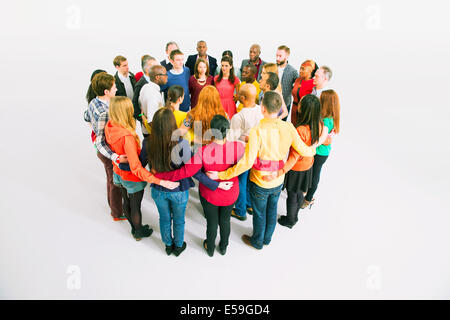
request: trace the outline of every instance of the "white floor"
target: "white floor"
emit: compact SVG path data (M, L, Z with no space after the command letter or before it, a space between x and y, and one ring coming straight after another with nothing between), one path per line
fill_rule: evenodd
M408 6L414 16L421 13L427 22L424 30L415 24L418 20L403 16L402 6L381 3L381 28L352 28L363 23L355 18L367 14L364 5L355 6L345 19L333 29L324 28L307 42L289 43L293 32L285 39L259 36L240 39L242 47L225 36L219 40L222 31L213 26L206 37L215 56L227 48L236 48L237 61L246 56L248 44L255 41L271 47L263 52L267 61L274 60L274 49L282 41L292 45L292 62L297 67L305 58L316 57L319 64L329 64L334 71L333 86L340 94L342 109L342 132L335 140L331 155L324 166L315 204L311 210L302 210L299 224L292 230L277 226L271 244L260 251L248 247L240 241L241 234L251 234L251 216L245 223L233 219L227 256L208 257L200 246L205 236L205 224L196 190L192 189L187 211L185 237L188 247L179 257L166 256L159 232L157 210L147 190L142 204L143 220L156 230L150 238L137 242L130 236L128 222L112 222L106 202L104 170L90 143L89 130L81 116L86 104L83 99L91 71L100 67L112 72L111 61L117 53L129 55L133 72L139 69L139 55L149 51L162 60L164 43L171 38L190 45L186 52L194 52L197 37L190 28L179 33L148 35L148 45L141 42L142 35L134 35L120 43L116 41L123 31L107 30L83 1L79 6L82 12L80 29L65 25L68 13L64 4L47 2L53 11L29 3L26 8L40 14L33 15L18 4L12 4L6 22L23 22L20 28L2 35L2 71L1 86L7 94L2 96L0 135L1 165L0 218L0 299L347 299L450 298L449 214L448 203L450 172L448 168L449 147L447 121L450 115L447 93L450 42L448 22L438 8L422 10L418 5ZM285 193L279 201L279 214L285 214ZM105 41L98 38L104 31Z

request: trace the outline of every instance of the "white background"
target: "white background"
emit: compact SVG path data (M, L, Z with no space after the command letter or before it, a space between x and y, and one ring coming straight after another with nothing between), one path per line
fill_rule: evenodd
M450 26L447 15L449 5L442 1L325 1L304 3L297 1L80 1L23 1L4 4L0 13L1 124L0 129L1 170L0 211L0 299L17 299L350 299L450 299L449 214L448 203L450 171L448 167L450 149L446 124L449 117L448 87L450 46ZM277 226L271 244L260 251L248 247L239 239L243 233L252 234L251 217L245 222L233 220L228 255L208 257L201 247L205 234L205 224L196 190L191 190L187 212L185 237L188 247L179 258L166 256L159 232L157 211L147 188L142 207L144 221L156 230L150 238L137 242L130 236L128 222L112 222L107 205L104 170L90 143L90 130L81 117L87 105L84 98L92 71L99 68L114 72L112 61L117 54L127 56L132 72L140 72L140 57L147 53L163 60L165 43L174 39L186 55L195 54L196 40L206 39L211 56L219 58L222 51L232 49L237 66L246 57L251 43L261 44L263 61L275 62L275 49L283 43L291 48L290 63L297 69L302 61L312 57L320 65L329 65L334 73L331 85L339 94L341 102L341 133L335 140L331 154L323 169L313 210L302 210L300 221L292 230ZM279 201L279 214L285 214L285 193Z

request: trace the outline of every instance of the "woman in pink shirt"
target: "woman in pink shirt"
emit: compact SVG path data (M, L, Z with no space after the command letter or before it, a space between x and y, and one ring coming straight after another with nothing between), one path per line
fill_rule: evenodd
M159 173L155 173L156 177L173 181L177 181L193 175L201 169L205 171L223 171L236 164L243 155L245 150L245 144L239 141L227 141L225 137L227 131L230 127L229 121L222 115L215 115L211 121L211 130L208 132L214 137L211 143L202 147L182 168L169 172ZM199 186L200 199L207 221L206 239L203 243L206 251L209 256L214 256L215 241L217 234L217 227L220 226L220 236L219 251L223 256L226 252L230 233L230 223L231 211L239 194L239 189L238 176L228 181L228 191L220 188L213 191L209 189L200 183Z
M215 76L214 80L214 84L218 90L223 107L229 119L231 119L236 112L236 101L235 92L238 92L239 85L240 81L234 74L233 60L228 56L224 56L221 60L221 69L219 75Z

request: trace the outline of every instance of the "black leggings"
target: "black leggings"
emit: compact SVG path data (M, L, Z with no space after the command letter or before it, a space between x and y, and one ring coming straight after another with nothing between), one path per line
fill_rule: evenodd
M121 187L120 188L122 194L123 202L123 208L125 215L131 226L133 231L139 230L142 226L142 222L141 203L143 198L144 190L135 193L129 194L125 188Z
M227 206L216 206L210 203L200 195L200 199L207 222L207 228L206 232L207 242L207 247L209 252L213 252L215 247L215 241L217 234L217 229L220 225L220 243L219 245L221 249L226 249L228 245L229 241L230 229L230 224L231 212L234 204Z
M298 220L298 214L300 209L303 202L304 196L302 191L300 189L300 192L296 193L298 192L287 191L288 196L286 200L287 214L287 221L292 225L294 225Z
M316 191L319 183L321 171L323 165L326 161L328 157L329 156L323 156L315 154L314 158L313 171L312 184L307 193L305 197L306 202L307 201L311 201L313 198L314 194Z

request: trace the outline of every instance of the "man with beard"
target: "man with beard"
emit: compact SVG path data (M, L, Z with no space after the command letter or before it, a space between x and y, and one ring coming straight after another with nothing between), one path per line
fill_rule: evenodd
M287 46L283 45L278 47L276 54L276 61L278 68L278 74L280 81L281 79L282 94L284 101L289 112L291 108L292 98L291 92L292 92L295 81L298 77L298 72L288 63L288 59L290 54L290 50ZM282 120L286 121L287 117Z
M267 63L260 58L261 50L260 46L258 44L254 44L250 47L249 56L250 59L244 59L242 62L240 69L241 74L242 74L244 66L245 66L249 63L251 63L256 67L257 71L255 74L255 80L259 81L261 77L262 67L262 66Z

